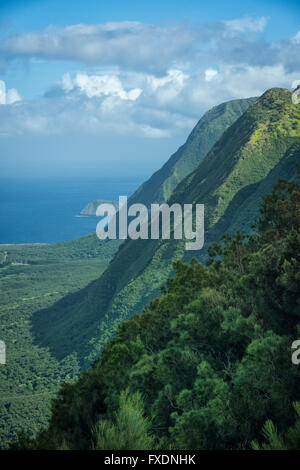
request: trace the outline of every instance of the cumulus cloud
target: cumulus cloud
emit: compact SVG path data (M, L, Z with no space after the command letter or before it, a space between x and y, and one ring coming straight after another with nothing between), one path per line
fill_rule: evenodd
M262 18L244 18L206 24L149 25L136 22L119 22L96 25L77 25L60 28L49 28L45 31L19 34L5 38L0 46L0 55L3 62L19 58L54 60L68 60L88 64L87 68L74 74L65 73L59 82L45 93L44 97L23 102L15 89L6 90L4 82L0 82L0 103L5 104L17 102L15 106L0 106L0 131L1 135L32 134L62 134L66 132L77 132L116 135L126 134L156 138L162 138L188 132L203 113L216 104L233 99L260 95L267 89L274 86L289 87L300 78L300 32L293 37L274 44L267 43L262 34L268 19Z
M125 100L131 100L135 101L143 91L139 88L136 88L126 91L123 87L121 80L117 76L111 75L89 75L86 73L78 73L72 81L69 72L63 76L62 83L63 89L69 92L70 91L77 88L88 97L115 96Z
M259 67L246 64L232 65L222 65L218 69L206 68L187 73L179 69L171 69L164 75L157 75L140 72L101 73L91 74L80 72L73 74L65 74L58 85L43 97L35 100L19 101L16 106L0 108L0 135L46 134L85 133L101 135L123 135L142 136L155 139L169 137L180 134L186 135L203 113L216 104L233 99L260 95L267 89L274 86L288 87L300 77L298 72L287 72L282 64Z
M206 81L210 81L212 80L218 75L218 71L213 69L206 69L205 72L205 79Z
M0 79L0 105L12 104L17 101L21 100L21 98L17 90L13 88L9 89L6 92L6 85L4 81Z
M190 129L194 123L194 119L189 116L185 116L175 110L164 109L157 91L171 83L170 76L174 76L174 82L180 82L181 74L177 74L172 71L161 80L153 76L143 76L139 81L144 84L144 90L138 87L127 89L120 77L113 75L89 75L85 73L78 73L73 77L69 74L63 76L60 86L49 92L42 98L18 103L18 107L6 110L5 114L0 112L0 133L6 135L41 134L59 134L76 132L109 135L132 135L159 138L169 137L175 132ZM146 97L142 96L145 91ZM168 99L172 100L170 94ZM126 77L123 77L125 83Z

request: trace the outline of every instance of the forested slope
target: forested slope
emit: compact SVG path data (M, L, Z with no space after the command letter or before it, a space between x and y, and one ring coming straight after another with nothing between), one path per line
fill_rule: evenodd
M232 236L225 235L221 244L213 244L209 249L209 259L206 268L194 259L190 264L174 263L175 277L168 280L160 296L150 302L141 315L135 315L120 325L117 334L90 369L82 374L74 385L64 384L53 404L49 427L32 440L30 430L22 434L13 448L42 449L192 449L239 449L260 448L260 441L269 440L262 446L273 449L300 447L299 411L300 392L299 387L300 367L291 362L292 342L300 336L300 186L295 182L281 179L276 185L271 195L264 197L259 220L251 237L246 237L239 232ZM295 426L294 403L298 416Z
M46 349L37 345L33 336L31 320L35 312L51 307L60 299L83 288L103 272L117 247L118 242L101 242L93 235L69 242L52 245L9 245L0 247L0 339L5 342L7 363L0 366L0 448L7 446L7 443L15 437L17 431L25 425L37 430L46 423L49 413L50 403L62 381L72 381L81 372L76 351L59 361Z
M208 243L218 239L222 233L240 228L249 231L257 213L259 197L268 192L278 177L291 177L295 172L295 162L300 160L299 148L300 138L300 112L298 107L292 103L290 91L282 89L271 89L251 105L248 109L221 137L199 166L179 184L169 200L169 203L198 203L205 204L205 248L197 253L185 252L184 240L128 240L122 244L108 268L100 278L75 297L70 296L67 300L33 319L37 339L41 345L50 347L53 354L61 358L74 350L79 351L84 363L93 360L117 328L118 323L129 318L133 313L138 312L159 292L159 288L171 273L172 260L186 259L195 254L201 259L205 259Z
M101 275L122 242L118 240L101 242L95 233L85 237L52 245L40 245L4 246L0 247L0 286L3 293L0 300L1 319L0 328L1 334L0 339L6 341L8 352L8 362L0 371L0 425L3 430L1 434L0 446L5 446L19 428L29 424L38 429L46 420L51 398L62 380L73 380L82 368L87 367L111 336L112 328L103 324L100 338L94 339L95 333L92 310L86 310L77 317L74 311L72 322L74 332L78 326L79 336L69 331L68 316L64 317L64 312L75 303L79 303L84 295L90 291L85 287ZM149 192L155 194L161 190L165 195L170 193L172 187L193 169L225 129L233 123L251 103L254 99L234 100L234 101L217 106L207 113L199 122L184 145L151 180L144 184L137 193L144 201L148 200ZM93 356L86 354L86 344ZM65 341L66 347L60 348ZM51 344L50 351L46 343Z

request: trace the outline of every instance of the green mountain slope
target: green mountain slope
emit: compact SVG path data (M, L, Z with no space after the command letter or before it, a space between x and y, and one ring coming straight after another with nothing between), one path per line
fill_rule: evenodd
M174 262L175 277L169 278L162 293L147 306L142 314L120 324L118 332L89 370L84 372L73 385L64 384L54 402L48 427L33 440L31 430L22 433L13 449L85 449L120 450L159 449L194 450L198 449L221 450L260 448L260 442L267 439L268 443L264 448L279 449L300 449L300 429L299 425L300 395L299 385L300 369L291 358L300 354L290 347L299 336L300 316L300 188L299 181L280 180L269 195L264 197L258 222L250 238L237 234L225 237L221 245L213 244L206 268L195 259L189 264ZM298 416L295 424L293 405Z
M295 161L299 161L300 109L291 103L291 94L288 90L278 89L271 89L255 102L222 136L195 171L180 183L170 198L170 203L205 203L206 243L222 234L222 226L228 230L239 228L249 230L258 209L256 200L260 195L266 193L278 176L290 176L293 171ZM152 299L172 271L172 261L197 255L202 259L205 257L205 249L198 252L185 252L183 241L165 240L129 240L122 244L108 268L100 278L75 296L71 296L34 318L34 332L40 345L49 347L53 354L61 359L76 349L84 365L94 359L116 329L120 321L127 319L136 312L140 312L146 303ZM243 212L239 209L243 204Z
M142 203L148 206L149 205L156 202L160 203L169 199L173 191L180 181L194 170L221 136L225 130L233 124L246 110L255 100L256 98L233 100L214 107L206 113L199 121L189 136L185 144L180 147L170 158L161 169L154 173L149 180L142 184L134 194L130 197L130 203Z
M129 204L142 203L147 206L155 202L160 203L168 200L178 183L195 169L227 128L231 126L246 110L257 98L248 98L229 101L216 106L204 114L192 131L184 145L179 148L160 169L153 174L146 182L142 184L130 198ZM84 215L94 215L97 207L97 201L92 201L80 213Z
M109 318L107 324L102 324L101 341L92 340L96 334L94 310L87 310L82 314L80 309L72 311L74 303L79 305L85 295L89 296L88 284L99 277L105 269L122 242L118 240L101 242L94 233L82 238L52 245L0 246L0 288L3 294L0 299L0 339L6 342L8 350L8 363L0 369L0 426L3 430L0 440L0 447L6 443L21 426L40 426L46 421L50 400L62 380L72 380L81 368L88 365L91 357L85 358L87 349L93 351L92 357L96 356L109 339L112 331ZM171 188L187 174L192 171L219 137L244 111L255 99L236 100L217 106L203 116L184 145L170 159L165 166L140 188L131 199L132 203L137 195L146 203L152 198L151 194L160 193L167 197L171 192ZM73 329L68 332L70 316L64 314L67 310L72 318ZM89 213L95 210L96 203L88 206L85 212ZM66 348L61 349L64 334L66 339Z

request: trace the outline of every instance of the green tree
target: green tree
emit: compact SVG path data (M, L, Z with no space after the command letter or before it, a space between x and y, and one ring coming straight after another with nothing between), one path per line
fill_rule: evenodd
M123 391L120 395L119 409L115 414L114 423L107 420L100 419L94 428L93 433L95 441L96 442L94 448L97 450L146 450L155 448L155 441L150 432L151 426L151 421L144 416L144 405L140 393L137 392L130 396L127 391Z
M262 430L262 433L266 441L260 445L257 441L252 441L252 448L255 450L300 450L300 402L296 402L293 406L294 406L295 414L296 421L294 426L290 427L284 435L280 435L277 430L277 429L271 420L267 420Z

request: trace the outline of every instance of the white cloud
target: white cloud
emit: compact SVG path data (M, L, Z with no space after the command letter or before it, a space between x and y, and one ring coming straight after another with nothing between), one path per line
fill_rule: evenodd
M232 96L237 94L237 90L240 97L244 98L250 96L258 96L267 89L273 87L289 87L293 74L288 74L282 65L255 67L245 64L243 67L239 66L230 66L224 67L223 72L219 86Z
M164 75L147 74L143 72L128 72L97 74L78 73L74 75L67 74L63 76L59 88L55 88L42 98L28 101L19 101L17 106L0 106L0 135L81 133L113 136L124 135L140 136L157 139L188 133L203 113L213 106L232 99L258 96L271 87L290 87L291 83L299 78L299 73L286 71L284 65L262 66L254 66L246 64L220 66L218 70L206 68L187 73L179 69L171 69ZM6 97L4 84L0 81L0 100Z
M21 100L21 98L17 90L13 88L9 89L6 92L6 85L4 81L0 79L0 105L11 104L20 100Z
M43 31L23 33L7 36L0 45L0 57L3 63L9 64L11 60L20 58L34 60L58 60L78 62L90 65L107 66L117 66L124 70L143 71L149 73L162 74L171 69L182 69L187 66L216 61L220 64L242 60L250 65L273 65L280 57L281 63L289 62L296 52L295 48L299 43L298 34L293 39L273 44L267 43L261 35L267 23L267 18L263 17L255 18L247 17L224 21L205 23L185 23L169 25L149 24L125 21L90 25L82 24L69 26L61 28L49 28Z
M119 22L96 25L76 25L7 37L0 46L0 55L4 62L20 57L46 61L59 59L81 62L80 71L74 74L66 73L58 84L41 98L23 102L15 89L6 90L4 82L0 82L0 103L7 104L19 101L18 106L1 106L0 134L59 134L75 132L117 135L126 134L157 138L169 137L190 130L203 113L214 105L233 99L260 95L269 87L289 87L292 82L300 79L300 32L290 39L274 44L266 43L260 33L264 30L267 20L262 18L244 18L206 24L185 24L168 26L144 24L137 22ZM82 62L89 64L86 69L82 66Z
M214 79L218 74L218 71L217 71L213 69L206 69L205 72L205 79L206 81L210 81Z
M300 31L298 31L296 35L292 38L292 42L296 44L300 44Z
M151 88L155 91L160 88L165 86L171 84L178 89L180 89L183 87L185 79L189 76L185 74L180 70L174 69L170 69L172 70L168 70L166 75L161 77L156 77L153 75L149 75L147 76L148 84L149 82Z
M61 87L54 89L43 98L34 100L20 102L16 109L11 109L8 113L0 115L0 134L6 133L10 135L37 134L87 133L109 135L129 135L142 136L155 139L169 137L174 133L185 132L193 126L195 119L172 110L164 109L159 93L166 85L170 88L174 82L175 93L179 93L177 86L181 81L183 75L172 71L160 80L158 77L141 75L137 81L145 86L143 90L139 87L128 87L124 85L127 77L119 77L115 75L89 75L85 73L78 73L73 77L68 74L64 75L61 82ZM165 102L171 101L171 94L165 96ZM173 76L173 82L169 77Z
M183 25L169 27L125 21L123 22L114 22L96 25L88 25L82 24L70 26L63 28L49 28L42 32L23 33L7 37L0 46L0 53L2 60L7 61L16 58L26 58L64 60L79 61L90 64L117 64L127 68L146 68L154 70L162 70L176 62L178 58L186 56L185 60L188 60L189 49L199 34L196 30L188 28Z
M254 19L250 17L244 17L246 18L241 18L232 20L224 21L224 23L228 29L232 32L242 33L249 32L251 33L256 32L260 32L264 31L266 25L268 20L266 17L262 17L255 19Z
M21 98L18 92L15 88L12 88L7 91L6 99L6 103L8 104L12 104L13 103L21 100Z
M1 80L0 83L0 104L6 104L6 87L5 82Z
M67 92L77 88L88 97L115 96L125 100L136 100L140 95L142 91L140 88L135 88L125 92L122 83L118 77L113 75L89 75L86 73L78 73L73 80L71 78L69 74L65 74L62 80L63 87Z

